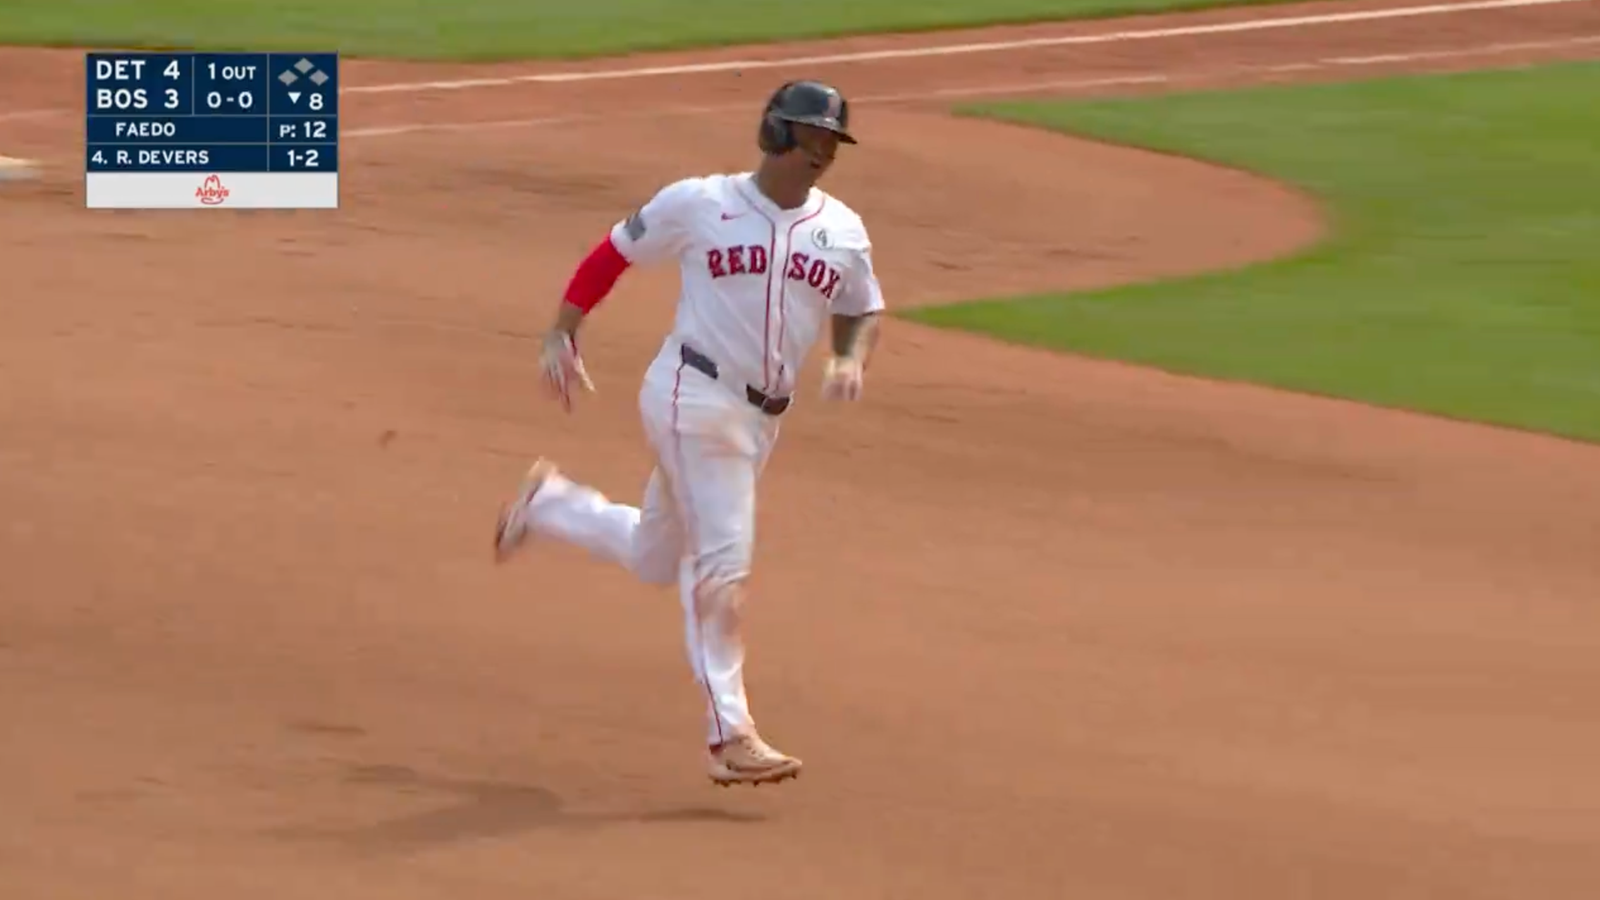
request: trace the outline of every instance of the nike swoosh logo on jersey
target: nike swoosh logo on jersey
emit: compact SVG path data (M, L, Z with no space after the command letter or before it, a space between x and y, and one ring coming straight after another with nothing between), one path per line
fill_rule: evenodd
M735 213L721 212L721 220L726 221L736 219L742 217L746 213Z

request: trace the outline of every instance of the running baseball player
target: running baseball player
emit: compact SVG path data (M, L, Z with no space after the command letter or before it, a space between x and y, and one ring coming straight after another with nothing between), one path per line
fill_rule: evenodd
M762 158L755 172L690 177L669 184L611 231L576 268L542 348L541 363L546 383L569 413L578 390L594 390L575 341L580 326L630 266L676 260L682 275L674 327L645 375L638 398L644 427L655 458L640 508L612 501L596 490L568 479L548 459L535 462L497 521L496 557L503 562L533 534L560 538L625 567L647 584L678 585L686 621L687 654L708 706L709 777L718 784L780 782L799 774L801 761L766 744L755 727L743 679L745 655L740 622L754 539L756 484L777 439L780 418L790 406L803 359L828 321L832 348L821 379L824 399L858 400L884 303L863 221L850 207L814 186L834 162L839 143L856 144L848 129L848 103L837 89L816 81L783 84L768 101L757 133Z

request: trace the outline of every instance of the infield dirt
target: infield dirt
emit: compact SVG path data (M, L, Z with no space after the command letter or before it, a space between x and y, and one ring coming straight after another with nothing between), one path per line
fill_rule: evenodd
M1322 233L1307 199L1241 173L943 114L951 95L1048 80L1099 94L1592 56L1597 45L1552 42L1600 34L1600 3L1532 9L839 66L350 96L339 213L94 213L82 210L81 118L41 108L0 109L0 148L50 167L0 194L0 510L0 881L15 898L301 898L898 897L1575 900L1600 894L1600 448L1039 352L891 321L862 406L833 409L805 396L789 416L761 497L749 675L756 715L773 741L809 763L798 783L735 794L708 785L700 761L701 708L681 649L678 603L570 550L544 544L506 569L490 564L494 509L535 454L622 497L637 497L650 465L636 420L636 385L671 315L675 272L633 272L593 321L585 348L600 391L568 419L538 391L535 341L575 261L603 229L671 178L750 164L757 105L779 78L816 73L860 98L858 136L827 186L865 215L892 305L1115 283L1239 264L1292 251ZM82 95L80 54L12 49L0 56L3 94L71 106ZM349 86L540 70L347 62ZM948 34L654 57L652 63L976 40ZM1143 21L986 30L981 38L1142 28ZM1161 22L1217 22L1363 4L1186 15ZM1542 48L1458 53L1508 41Z

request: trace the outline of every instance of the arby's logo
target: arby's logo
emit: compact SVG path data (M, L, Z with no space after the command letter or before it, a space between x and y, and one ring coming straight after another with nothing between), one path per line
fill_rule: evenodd
M207 177L200 187L195 192L196 197L202 204L210 206L219 205L223 203L229 195L229 191L223 184L219 176L213 174Z

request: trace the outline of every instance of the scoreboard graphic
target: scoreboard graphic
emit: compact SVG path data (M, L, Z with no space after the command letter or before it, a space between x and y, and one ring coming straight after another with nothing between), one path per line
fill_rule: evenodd
M86 54L86 206L103 209L333 209L339 206L339 58L337 53L195 53L117 52Z

